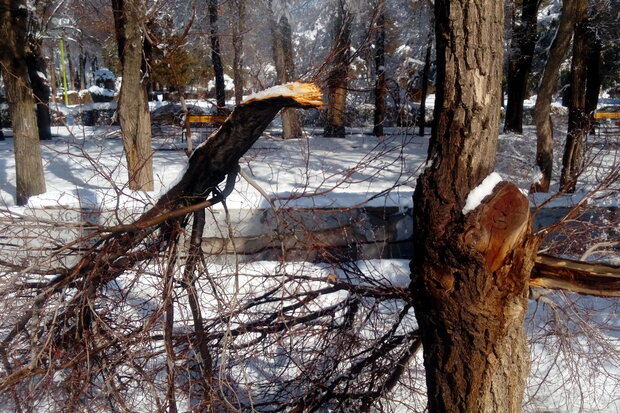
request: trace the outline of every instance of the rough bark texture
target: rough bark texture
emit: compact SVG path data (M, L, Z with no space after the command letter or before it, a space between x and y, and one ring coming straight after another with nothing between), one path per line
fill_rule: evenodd
M384 0L378 0L376 6L378 15L375 30L375 68L376 76L374 92L375 100L374 123L373 134L378 137L384 134L383 129L385 118L385 102L386 84L385 61L385 25Z
M25 205L30 196L44 193L46 189L39 143L37 122L34 109L35 103L30 81L26 59L27 51L27 27L28 16L26 2L22 0L1 0L0 5L0 36L4 44L0 51L0 59L13 128L16 174L16 201L18 205Z
M225 105L225 89L223 65L221 55L219 35L217 22L218 22L218 0L209 0L208 7L209 13L210 27L211 57L214 70L215 78L216 104L222 109Z
M26 56L26 60L28 67L28 71L32 89L36 102L36 113L39 136L39 140L48 140L52 139L51 126L51 118L48 105L50 98L50 88L48 80L42 74L47 73L46 64L41 52L41 40L35 37L31 32L28 37L29 47L29 51Z
M587 27L589 23L586 15L587 5L587 0L573 0L581 5L578 11L582 18L575 27L574 33L570 79L570 89L568 105L569 111L568 130L562 163L562 168L560 180L560 190L567 192L575 192L576 182L582 166L583 148L585 137L590 129L589 120L586 110L586 88L588 52Z
M151 135L150 114L148 108L147 92L146 85L143 81L143 35L137 1L113 0L113 6L119 54L122 64L122 83L120 92L118 113L127 163L129 184L129 188L135 190L152 191L154 186L152 160L153 152L151 142Z
M434 125L428 155L429 165L419 178L414 195L414 229L411 294L423 341L429 412L519 412L529 367L529 354L522 325L527 306L527 279L533 263L532 252L536 246L526 242L529 228L529 206L527 200L514 185L501 182L479 207L466 215L461 212L467 196L493 169L497 144L503 55L503 4L498 1L435 1L437 52L437 94Z
M244 77L243 70L243 40L245 12L246 5L244 0L233 0L232 4L234 8L233 17L232 39L233 53L233 69L235 101L236 105L242 104L243 96Z
M513 132L522 133L523 115L523 102L527 95L527 85L528 79L531 69L534 52L537 39L537 16L540 0L522 0L520 24L515 26L513 37L511 41L511 53L508 67L507 86L507 103L504 130L507 132Z
M273 54L276 70L278 83L282 84L294 80L295 70L293 55L292 38L291 26L288 20L287 13L282 10L275 10L273 2L270 2L272 20L271 22L273 42ZM293 109L284 109L282 113L283 139L290 139L300 138L303 136L299 114Z
M531 191L538 192L548 192L551 180L553 163L553 127L550 115L550 106L557 82L560 66L568 49L575 25L581 18L579 14L581 0L576 1L565 1L556 35L550 49L548 58L545 66L534 109L534 114L537 136L536 162L542 174L540 181L532 186Z
M326 122L324 132L324 136L329 137L345 137L345 130L346 100L348 81L348 68L350 56L351 20L351 15L347 8L345 0L339 0L336 9L336 14L334 22L334 44L331 54L331 69L327 81L327 99Z
M593 115L597 107L601 85L601 80L602 46L600 37L589 25L587 28L588 33L587 37L589 53L588 54L587 69L586 92L586 110L592 125Z

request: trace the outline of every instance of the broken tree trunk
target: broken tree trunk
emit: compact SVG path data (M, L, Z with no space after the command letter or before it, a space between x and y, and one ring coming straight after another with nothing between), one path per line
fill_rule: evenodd
M535 260L535 264L531 274L529 283L531 287L538 287L552 289L561 289L576 293L604 297L620 297L620 267L606 264L583 262L543 255L538 255Z
M26 333L28 323L35 313L46 305L52 297L62 292L66 286L76 290L67 308L77 308L81 311L64 313L58 316L65 321L61 327L49 329L50 342L57 346L72 349L74 360L81 360L94 349L83 348L82 339L96 315L91 305L100 287L131 269L139 262L154 258L175 242L188 214L205 208L222 200L224 196L216 187L227 175L236 173L239 160L254 143L281 109L286 107L307 108L321 108L322 96L319 88L313 84L291 83L268 90L248 99L234 110L222 126L203 143L196 148L189 160L187 171L178 183L159 199L156 205L130 224L107 228L99 228L96 232L100 238L78 261L74 266L66 270L59 270L56 277L49 281L32 300L29 308L19 317L0 343L0 360L9 374L0 380L0 391L24 379L42 373L39 369L17 367L19 363L10 359L7 350L14 338ZM97 349L106 348L106 343L98 343ZM204 351L200 356L209 359Z

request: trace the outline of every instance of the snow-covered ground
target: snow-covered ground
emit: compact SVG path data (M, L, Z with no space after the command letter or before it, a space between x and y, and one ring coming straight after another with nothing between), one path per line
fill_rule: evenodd
M360 205L393 206L406 210L412 207L412 195L416 179L426 159L428 136L418 138L413 129L387 128L386 138L378 139L361 129L353 129L346 139L322 139L319 130L307 130L308 138L283 142L276 126L265 133L242 160L241 167L257 181L279 206L293 208L343 208ZM529 411L591 411L620 412L620 366L608 362L617 361L620 348L620 323L616 301L553 292L532 303L527 329L532 343L532 374L526 398ZM176 131L176 136L157 135L154 140L155 191L147 194L133 192L126 188L126 170L119 130L115 127L76 127L54 127L55 140L41 144L47 190L45 194L31 198L27 207L15 207L15 176L11 132L5 128L6 141L0 141L0 210L26 214L40 208L78 208L90 205L100 210L122 209L138 214L147 208L184 173L187 160L185 152L173 148L183 146ZM548 206L570 206L596 191L587 201L596 206L617 207L619 203L618 182L608 182L609 173L619 170L620 146L617 136L600 141L593 137L589 142L589 167L581 177L576 195L556 197ZM220 286L222 294L233 290L236 299L268 285L259 280L277 272L292 272L316 279L332 276L343 277L336 269L308 263L290 263L256 262L238 266L213 268L214 273L235 275L221 280L235 281L235 287ZM523 135L501 135L496 170L503 179L513 181L526 192L538 175L534 162L535 134L532 127L526 127ZM407 287L408 267L406 260L374 260L354 263L370 278L379 283ZM269 205L259 192L240 178L234 192L227 200L227 208L265 208ZM143 277L140 285L125 279L134 294L149 297L156 294L158 279ZM260 369L239 363L233 373L257 382L261 379ZM217 302L203 302L206 318L222 310ZM556 138L556 165L559 165L564 131L559 127ZM342 299L338 291L321 298L320 305L327 306ZM549 334L556 327L574 339ZM548 196L531 197L533 205L542 204ZM553 189L557 190L559 170L555 168ZM593 332L586 321L592 321L601 328ZM423 376L417 376L419 388L423 388ZM406 392L397 388L394 392L404 397ZM401 407L395 402L395 411L408 411ZM422 406L423 400L410 401Z

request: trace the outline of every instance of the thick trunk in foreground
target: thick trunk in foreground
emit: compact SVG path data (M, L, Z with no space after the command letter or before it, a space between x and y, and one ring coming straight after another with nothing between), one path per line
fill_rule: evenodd
M507 78L507 101L504 130L510 132L522 133L523 115L523 102L526 97L527 91L527 83L531 68L537 37L537 16L540 0L523 0L521 7L521 23L515 27L513 38L511 42L511 54L509 64L509 72Z
M435 119L428 157L430 164L419 177L414 196L414 258L411 263L412 276L411 295L423 342L429 412L520 412L526 377L529 370L529 357L523 325L527 304L527 279L533 263L532 252L536 246L525 244L529 227L529 203L514 185L504 182L497 185L493 193L479 207L464 215L462 211L469 192L493 171L497 145L500 101L503 46L503 5L498 1L435 1L438 76Z
M536 126L537 140L536 162L542 174L541 179L531 187L532 192L548 192L550 187L553 164L553 127L550 114L550 107L555 90L559 74L559 70L568 49L576 22L580 20L585 12L585 8L581 12L583 0L564 1L563 8L557 32L550 49L548 58L544 70L534 109L534 117Z
M330 57L332 59L330 72L327 81L327 98L326 121L324 132L325 137L345 137L346 109L346 101L348 82L348 69L350 54L351 23L352 17L348 10L344 0L339 0L336 10L336 15L334 23L334 45Z
M46 191L40 148L37 123L34 110L35 102L31 86L26 59L27 33L27 27L28 15L25 1L19 1L1 0L0 5L0 36L3 40L3 47L0 53L0 63L6 90L13 130L16 173L16 201L18 205L26 205L29 197Z
M135 190L150 191L154 189L154 181L153 176L150 114L148 108L147 91L142 72L143 60L143 44L144 38L137 7L137 3L125 2L121 0L113 0L114 14L116 26L119 52L122 65L122 83L120 92L118 113L127 163L129 188Z

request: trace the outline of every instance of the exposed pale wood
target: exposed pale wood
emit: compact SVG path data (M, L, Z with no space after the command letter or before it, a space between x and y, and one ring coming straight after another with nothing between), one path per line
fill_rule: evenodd
M543 255L538 255L529 282L531 287L537 287L566 290L577 293L605 297L620 297L620 267L596 263L587 263Z

